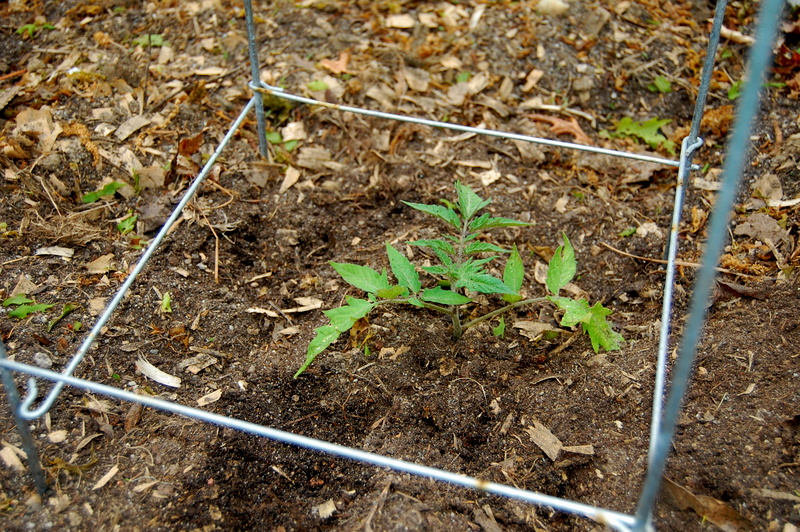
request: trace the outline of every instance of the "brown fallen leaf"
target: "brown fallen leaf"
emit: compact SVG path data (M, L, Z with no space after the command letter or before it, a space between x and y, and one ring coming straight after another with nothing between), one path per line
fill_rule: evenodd
M572 135L577 143L591 146L593 144L590 138L582 130L576 119L572 117L568 120L541 114L526 114L523 116L535 121L550 123L552 132L556 134L565 134Z
M319 64L334 74L339 74L346 73L350 57L349 52L343 50L340 54L338 59L334 61L335 60L325 59L321 60Z
M143 405L139 403L135 403L131 405L131 406L125 416L124 423L124 428L125 432L130 432L140 421L143 410Z
M669 501L681 510L690 508L704 519L709 521L726 532L736 532L753 530L752 524L728 504L714 498L702 495L696 495L687 489L664 477L663 491Z

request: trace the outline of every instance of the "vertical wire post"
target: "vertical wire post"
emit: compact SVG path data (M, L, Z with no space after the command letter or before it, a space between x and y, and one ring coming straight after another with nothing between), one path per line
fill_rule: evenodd
M764 73L769 68L776 29L779 23L784 0L763 0L756 29L755 42L750 52L748 81L745 85L737 110L733 133L729 142L723 174L722 186L717 196L711 217L703 260L693 288L689 317L679 346L678 357L673 370L673 377L649 462L645 480L637 507L635 532L642 532L648 529L655 500L661 484L661 480L682 402L687 389L697 347L705 320L706 312L716 274L715 268L719 261L727 236L727 228L735 201L750 142L750 132L757 113Z
M23 451L25 452L29 470L34 482L34 484L39 495L44 495L48 489L36 446L29 426L27 421L20 416L20 399L18 390L12 374L13 373L0 365L0 374L12 414L14 418L17 429L21 439ZM0 338L0 359L4 360L7 358L5 345Z
M260 73L260 66L256 36L254 18L252 4L252 0L244 0L247 36L252 80L253 84L257 86L261 86ZM267 158L268 154L268 150L266 136L266 121L262 95L258 96L255 108L258 134L259 150L262 157Z
M698 137L716 56L727 0L719 0L717 3L705 59L689 136L682 141L681 157L674 201L673 215L666 252L667 266L663 294L662 310L652 410L648 460L652 460L656 435L660 429L667 374L667 362L675 276L675 262L677 255L679 228L685 195L685 189L694 152L702 145L702 140Z

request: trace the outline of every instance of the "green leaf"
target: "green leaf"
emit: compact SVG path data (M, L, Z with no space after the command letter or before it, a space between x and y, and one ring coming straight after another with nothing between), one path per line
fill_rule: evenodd
M132 41L132 44L139 46L146 47L152 46L153 47L160 47L166 45L162 35L158 34L151 34L149 35L143 35L138 37Z
M549 264L547 275L546 284L551 293L557 295L559 290L573 279L576 273L577 267L574 250L565 233L562 233L563 245L558 247Z
M646 87L652 92L658 92L664 94L671 92L671 82L665 77L661 75L657 75L653 82Z
M465 296L449 290L445 290L439 287L427 289L422 292L420 299L423 301L448 305L460 305L472 302L472 299Z
M661 127L671 122L671 119L660 119L653 118L645 122L635 122L629 117L623 117L616 126L616 134L624 136L634 136L639 138L648 144L651 148L656 149L663 145L668 149L670 145L668 139L658 131Z
M5 307L12 305L21 305L34 302L34 300L27 298L25 294L18 294L3 301L2 305Z
M374 306L372 302L365 300L351 297L347 297L346 302L344 306L328 310L323 312L329 319L332 327L340 332L344 332L350 329L357 320L362 318L368 314Z
M399 284L413 294L419 292L421 285L419 275L414 266L407 257L387 243L386 248L387 254L392 272Z
M378 290L375 294L378 298L385 299L394 299L403 296L408 295L409 291L405 286L395 285L390 288L386 289L382 289Z
M117 230L123 235L132 232L135 228L136 223L138 219L138 215L132 214L125 218L116 225Z
M632 226L627 228L619 233L619 236L624 237L628 237L633 235L637 232L637 228Z
M589 334L593 349L597 353L601 347L607 350L618 350L621 348L620 343L625 340L621 335L612 329L606 318L613 311L604 307L598 302L590 310L590 317L582 323L583 329Z
M469 187L460 183L460 181L456 181L455 186L458 196L458 200L457 205L464 219L471 219L478 211L491 203L491 199L484 200L479 196Z
M421 268L428 273L435 275L447 275L450 273L450 269L446 267L442 266L432 266L428 267L424 266Z
M316 336L308 345L306 358L303 364L294 375L293 379L299 376L311 365L317 356L337 340L341 332L331 326L321 326L316 329Z
M60 315L55 319L48 322L46 332L50 332L55 325L61 320L69 314L78 308L78 305L70 303L64 304L64 306Z
M162 312L167 313L172 313L171 300L171 296L170 292L165 292L162 297L160 305Z
M315 80L307 84L308 89L313 92L324 91L330 88L329 87L328 84L323 81Z
M270 131L266 133L266 138L268 142L275 145L282 144L283 142L282 136L280 132L274 131Z
M524 278L524 266L516 245L514 245L505 266L503 274L503 281L506 286L514 292L514 294L504 294L501 298L510 303L514 303L521 300L522 296L519 294Z
M501 316L499 324L495 327L492 330L493 335L497 337L501 337L504 335L505 329L505 324L504 317Z
M82 201L84 204L93 203L97 201L102 197L107 196L112 196L114 193L125 185L124 183L116 182L112 182L104 186L102 189L87 194L82 197Z
M507 218L497 217L492 217L488 214L484 214L473 220L469 225L470 231L485 230L494 228L518 226L527 226L532 224Z
M19 319L23 319L33 313L41 311L45 311L54 306L53 304L38 304L30 305L24 304L16 308L8 313L8 317Z
M424 307L424 304L420 299L416 298L411 298L406 301L406 302L416 307L420 307L420 308Z
M456 253L451 244L445 241L437 239L421 239L423 240L412 241L408 242L408 244L420 247L426 247L430 248L434 250L439 250L445 253L452 254Z
M458 214L450 208L439 205L430 205L403 201L403 203L415 209L432 215L443 220L448 223L453 227L459 231L461 224Z
M584 299L576 301L566 297L552 296L548 296L548 299L554 303L560 308L566 312L561 320L560 324L565 327L571 327L577 324L588 321L591 313L588 302Z
M329 262L331 265L347 283L355 287L370 293L374 293L382 289L389 289L388 275L385 269L380 274L371 268L354 264Z
M727 95L728 99L732 101L737 99L740 96L742 88L742 81L735 81L731 86L728 91Z
M299 140L292 140L285 142L283 147L287 152L291 152L295 149L299 142Z
M504 253L508 253L511 251L490 243L480 241L476 241L471 243L465 247L465 252L469 254L474 253L489 252Z
M464 82L468 82L472 75L472 73L468 71L463 71L465 72L460 72L456 77L456 81L457 83Z
M507 294L512 295L516 293L508 287L499 279L485 273L471 273L458 279L455 284L455 287L464 287L471 291L489 294Z

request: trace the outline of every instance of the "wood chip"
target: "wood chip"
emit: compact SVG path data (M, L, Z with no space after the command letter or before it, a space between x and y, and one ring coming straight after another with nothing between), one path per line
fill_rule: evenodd
M61 430L53 431L48 434L48 440L53 443L60 443L66 440L68 435L68 430Z
M562 442L551 432L543 425L534 421L534 424L525 429L531 439L552 461L556 461L563 446Z
M0 458L7 467L15 471L19 471L20 472L25 470L25 467L15 452L8 446L4 446L0 452Z
M44 255L59 256L65 258L72 258L74 254L74 250L69 248L62 247L56 246L52 246L48 247L43 247L35 251L35 255L39 256Z
M136 115L127 120L118 127L115 133L116 138L121 141L125 140L141 128L150 124L150 119L140 115Z
M328 501L319 505L314 507L314 509L318 514L321 519L326 519L330 517L335 513L337 509L335 504L333 500L329 499Z
M279 194L283 194L290 188L297 183L301 176L301 172L292 166L288 166L283 180L279 190Z
M386 19L386 27L390 28L407 29L413 28L415 25L415 20L411 15L407 14L397 14L395 15L389 15Z
M112 266L114 255L110 253L109 254L103 255L92 261L86 264L85 267L90 274L103 274L107 272L112 269Z
M100 479L97 482L91 489L96 490L100 489L106 485L111 479L119 470L119 466L115 465Z
M149 363L145 358L140 355L136 362L136 367L140 372L154 381L167 386L177 388L181 386L181 379L172 375L166 373Z
M222 389L219 389L212 392L201 397L197 400L197 404L202 407L203 406L213 403L217 401L221 398L222 393Z

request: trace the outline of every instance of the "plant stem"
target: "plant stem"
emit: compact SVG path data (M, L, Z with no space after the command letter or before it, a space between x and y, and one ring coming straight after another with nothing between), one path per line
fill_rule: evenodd
M462 330L464 331L477 324L490 319L496 316L504 313L515 308L531 304L547 301L547 297L541 297L539 298L535 298L524 300L509 304L501 308L474 319L464 324Z

